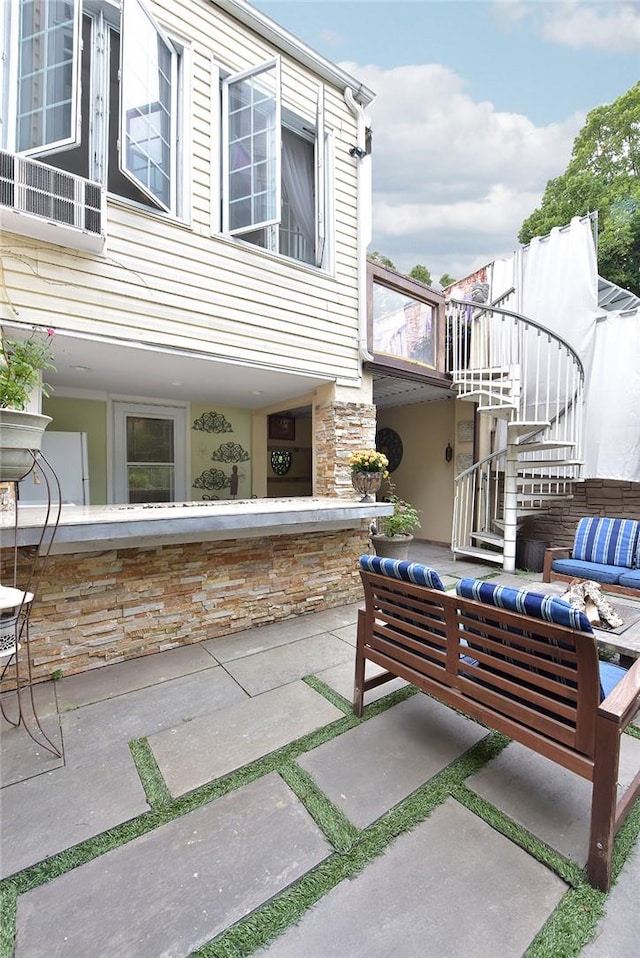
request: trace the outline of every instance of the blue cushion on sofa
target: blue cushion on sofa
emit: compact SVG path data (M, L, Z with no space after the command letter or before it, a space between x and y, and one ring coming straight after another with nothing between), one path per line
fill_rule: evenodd
M359 560L360 569L393 578L439 590L444 592L444 586L437 572L431 568L418 563L369 555L362 555Z
M590 579L607 584L617 584L625 571L624 567L619 567L572 559L555 559L552 563L552 571L564 575L586 579Z
M602 564L632 568L635 559L640 525L637 520L594 517L585 517L578 522L572 554L573 559Z
M456 591L458 595L511 611L520 613L592 634L593 630L587 617L564 600L525 589L517 589L485 581L463 578L457 584Z
M601 692L601 700L609 695L617 683L623 678L626 673L625 669L612 663L604 661L599 661L600 686Z
M633 570L623 570L619 580L619 585L640 590L640 569Z

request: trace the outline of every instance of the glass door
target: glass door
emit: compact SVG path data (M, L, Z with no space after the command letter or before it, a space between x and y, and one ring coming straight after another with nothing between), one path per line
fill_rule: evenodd
M186 467L186 412L184 408L114 402L114 455L115 471L114 494L115 501L135 504L171 502L187 498Z

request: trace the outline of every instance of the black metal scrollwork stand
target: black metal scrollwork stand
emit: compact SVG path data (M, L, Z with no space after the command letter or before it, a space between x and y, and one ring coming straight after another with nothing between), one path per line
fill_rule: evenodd
M4 719L15 727L22 725L34 742L58 758L62 758L62 751L51 739L44 729L37 712L34 692L33 669L29 632L31 612L36 599L39 582L59 524L62 503L60 483L50 463L39 450L30 450L33 462L27 476L37 469L41 482L46 485L46 500L43 504L38 543L34 546L28 569L23 572L18 560L20 503L15 482L13 503L14 519L12 527L3 524L3 537L12 528L13 538L13 569L11 586L0 584L0 683L13 665L16 687L4 693L0 698L0 710Z

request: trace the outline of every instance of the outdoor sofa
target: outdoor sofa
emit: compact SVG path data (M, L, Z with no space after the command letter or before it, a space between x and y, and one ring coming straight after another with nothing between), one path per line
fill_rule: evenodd
M423 565L367 555L358 560L366 599L358 618L353 709L361 716L366 692L399 676L433 697L592 782L591 820L587 872L590 883L603 890L610 888L613 839L640 791L640 769L625 792L616 795L621 736L640 706L640 660L628 670L598 659L593 631L587 617L562 599L472 579L461 579L454 594L445 592L437 572ZM366 660L375 662L386 671L365 680Z
M542 581L567 580L577 578L598 581L606 591L640 597L640 521L629 519L617 519L597 517L584 517L579 520L572 549L556 547L545 550Z

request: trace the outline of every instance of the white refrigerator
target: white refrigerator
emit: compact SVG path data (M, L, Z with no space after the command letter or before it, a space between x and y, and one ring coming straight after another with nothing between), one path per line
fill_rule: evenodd
M90 505L87 448L87 434L83 432L45 431L42 441L42 453L50 463L60 483L62 504ZM37 467L19 483L19 502L39 504L47 501L47 486L40 473L40 469ZM56 501L57 493L54 482L51 489L52 500Z

